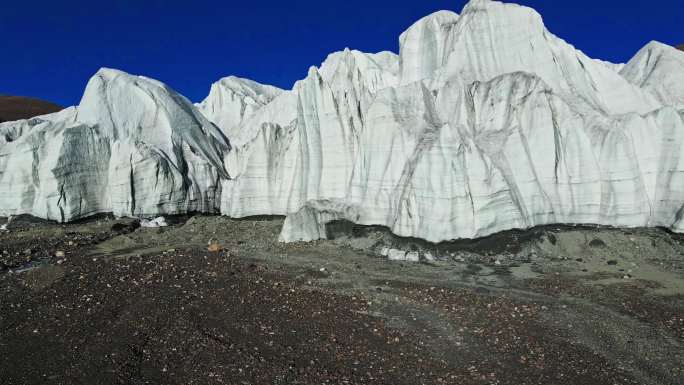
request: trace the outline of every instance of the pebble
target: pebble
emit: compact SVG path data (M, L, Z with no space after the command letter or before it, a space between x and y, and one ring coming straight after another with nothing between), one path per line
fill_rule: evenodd
M221 247L217 242L210 242L208 248L207 248L209 252L217 252L221 251L222 248Z

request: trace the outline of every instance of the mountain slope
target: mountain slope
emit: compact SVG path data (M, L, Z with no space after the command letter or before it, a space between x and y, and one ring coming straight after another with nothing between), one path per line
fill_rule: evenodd
M15 96L0 95L0 123L4 122L30 118L59 111L63 108L50 102L34 98Z

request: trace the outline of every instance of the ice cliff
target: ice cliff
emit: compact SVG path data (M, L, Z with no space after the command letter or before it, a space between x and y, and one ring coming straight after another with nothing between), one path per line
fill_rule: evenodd
M229 177L222 162L230 147L225 136L186 99L159 82L142 77L135 77L116 70L102 69L89 81L80 105L57 113L22 121L0 123L0 215L30 214L44 218L67 221L102 212L111 212L119 216L143 216L194 211L218 212L221 192L220 181Z
M214 84L207 99L195 106L162 83L112 70L102 70L91 79L79 106L31 120L0 124L0 215L24 213L65 221L103 211L122 216L147 216L195 211L216 212L235 217L258 215L287 215L281 237L282 241L324 239L326 222L343 219L361 224L386 226L396 234L437 241L484 236L502 230L554 223L584 223L620 226L661 226L684 232L684 52L652 41L624 66L593 59L547 31L539 14L530 8L486 0L467 3L460 15L446 10L422 18L401 35L399 55L389 52L370 54L350 50L334 53L288 91L229 76Z

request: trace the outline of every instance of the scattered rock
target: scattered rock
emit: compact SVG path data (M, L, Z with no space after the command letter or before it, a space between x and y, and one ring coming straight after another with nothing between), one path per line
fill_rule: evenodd
M606 246L605 242L600 239L596 238L589 242L589 246L594 247L604 247Z
M548 241L553 245L556 245L557 241L557 239L555 235L551 233L547 234Z
M209 252L219 252L223 249L222 248L218 242L213 240L209 242L208 248L207 248Z
M331 259L308 259L304 275L299 264L283 269L281 260L266 271L273 256L290 259L302 246L281 244L266 240L263 232L236 235L248 240L240 248L250 258L229 260L226 253L240 242L234 236L245 223L226 219L233 227L212 235L217 226L190 229L170 226L162 244L150 230L112 239L107 245L125 253L125 258L95 257L76 247L65 247L68 238L90 250L91 239L68 228L67 237L23 243L23 234L0 234L1 249L23 260L22 250L31 246L34 256L69 254L69 259L57 258L54 265L44 264L28 272L0 274L0 279L15 280L32 290L0 291L7 311L27 317L24 333L7 333L2 340L12 364L33 363L25 357L12 357L12 351L21 352L25 344L43 361L55 366L69 364L72 357L60 358L74 347L86 349L86 344L121 340L126 343L103 346L102 350L112 349L118 362L135 362L140 351L151 352L159 363L176 354L196 351L202 354L201 363L230 367L238 359L241 368L281 373L281 362L260 361L264 351L311 367L338 370L338 356L347 365L363 365L359 372L379 368L375 378L387 375L384 362L394 368L419 362L418 369L410 368L406 373L440 370L454 349L477 355L479 351L493 352L484 362L498 375L517 375L520 365L498 366L497 362L508 362L523 342L521 354L529 365L544 365L550 376L563 373L565 379L581 370L597 370L597 377L611 362L597 361L602 357L580 350L568 356L568 350L582 345L549 325L556 320L562 329L592 327L596 321L595 308L579 313L585 306L567 306L538 297L516 294L514 301L500 281L490 281L487 276L506 269L487 266L498 262L503 266L515 264L532 253L528 248L516 253L497 253L487 257L471 252L435 248L440 259L463 255L474 267L454 266L471 277L479 269L484 270L468 288L450 288L446 280L433 279L423 271L438 270L418 265L407 279L400 276L402 262L395 264L354 251L359 260L339 258L330 266ZM637 281L629 275L631 255L607 249L594 250L593 256L570 252L563 259L554 247L532 268L549 274L548 283L540 280L534 291L565 294L565 290L591 290L579 294L602 293L585 301L613 303L612 293L597 285L573 287L572 272L596 263L605 267L608 259L615 258L626 272L616 276L621 284L612 283L613 273L596 277L610 277L612 288L632 290ZM64 322L95 324L67 334L64 346L51 343L43 355L41 338L24 338L36 328L48 339L68 326ZM172 321L126 323L118 326L109 321L124 301L140 320ZM428 378L425 383L471 383L467 377L450 378L464 363L456 358L438 379ZM323 249L305 246L304 256L325 251L336 257L353 252L322 240ZM662 308L670 329L681 328L680 316L672 318L663 305L652 309L637 301L635 310L657 314ZM567 277L552 275L556 270L544 270L547 260L562 259L571 266ZM410 332L385 322L377 315L407 320ZM579 253L593 236L574 238ZM92 363L88 355L77 353L76 362L86 367ZM327 284L321 280L330 274L329 265L340 279ZM523 383L530 372L524 371L510 383ZM473 383L498 383L493 376L480 381L480 372ZM414 251L408 253L397 248L392 252L408 260ZM350 277L363 283L349 290L346 281ZM141 335L155 336L149 346L142 346ZM301 383L323 383L329 379L305 378ZM11 367L10 374L20 379L26 372ZM134 257L151 244L156 252ZM576 265L580 255L587 255L588 265ZM586 377L571 378L568 383L586 383ZM93 236L107 231L113 223L106 223ZM596 383L620 383L620 377L616 377ZM448 322L449 328L431 324L436 320ZM367 252L380 253L380 248L369 244ZM177 305L180 311L168 313L169 304ZM426 250L417 250L422 261L427 260ZM631 329L621 328L617 331L629 337ZM137 248L131 248L130 239L140 240ZM224 383L240 383L233 378L227 375ZM432 348L439 354L433 365ZM608 237L610 246L622 244ZM330 357L329 361L318 362L318 357ZM333 350L346 355L326 355ZM556 234L567 246L567 237ZM345 383L333 377L329 383ZM127 301L134 296L146 301ZM43 373L35 372L37 384ZM218 253L206 252L212 245ZM644 270L651 263L644 259Z
M128 234L133 232L140 227L141 227L141 222L137 220L132 221L127 223L123 222L119 222L115 223L111 226L111 230L116 233L123 234Z

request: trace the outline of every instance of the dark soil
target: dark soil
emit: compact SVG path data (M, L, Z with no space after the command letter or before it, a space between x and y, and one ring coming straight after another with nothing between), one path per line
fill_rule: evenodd
M665 285L645 280L595 285L610 278L601 272L581 279L572 273L545 270L589 263L572 259L543 262L530 256L535 277L520 276L514 262L492 266L488 255L479 262L390 263L374 254L371 246L365 252L335 241L283 245L276 242L282 219L258 218L235 220L219 217L179 218L170 228L140 229L136 221L102 217L67 225L23 219L13 221L9 232L0 232L0 384L484 384L677 384L682 379L684 343L683 297L656 293ZM535 253L542 255L543 247L568 247L569 237L560 229L550 242L547 229L501 237L509 244L524 237L515 247L524 250L528 242L545 242ZM581 239L585 248L592 239L604 239L601 254L614 249L613 234L594 232ZM208 241L220 245L219 252L208 252ZM596 262L602 270L621 267Z
M11 121L31 118L37 116L56 112L62 110L62 107L50 102L45 101L38 99L26 97L0 95L0 122Z

